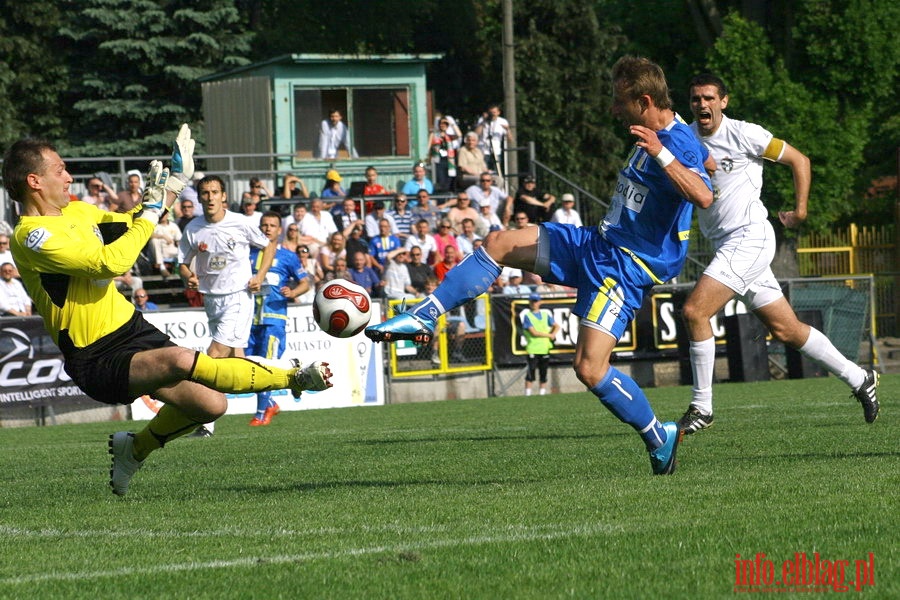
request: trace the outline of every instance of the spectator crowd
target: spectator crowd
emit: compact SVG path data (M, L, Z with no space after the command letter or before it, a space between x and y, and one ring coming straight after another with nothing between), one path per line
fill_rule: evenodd
M259 177L250 177L247 191L227 201L229 211L242 215L258 228L262 214L276 207L266 202L279 199L282 213L280 247L297 254L311 281L309 290L292 301L311 304L317 288L335 278L349 279L363 286L373 298L421 298L453 267L477 249L489 232L533 226L545 220L581 224L572 193L563 194L561 200L541 189L532 175L524 175L516 192L509 194L498 160L498 150L510 141L508 125L495 105L486 112L473 130L463 134L455 118L438 114L429 141L429 160L414 163L408 179L392 191L379 182L376 167L367 167L364 181L348 183L336 168L327 169L323 190L310 192L302 178L290 173L283 176L273 195ZM168 279L179 272L178 259L182 233L191 220L203 214L202 202L193 186L188 186L173 207L173 214L161 219L149 243L132 270L116 280L116 285L142 311L157 310L143 284L149 274ZM144 183L141 172L134 170L125 174L123 190L115 190L111 176L101 172L84 180L84 193L70 200L90 203L109 211L126 213L139 204ZM31 315L31 304L20 282L9 247L12 226L0 221L0 316ZM492 294L569 293L558 286L544 285L537 275L505 269L493 284ZM329 156L343 140L339 113L321 125L332 137L323 138L323 152ZM185 290L186 305L201 306L203 301L196 292ZM198 171L193 177L194 185L205 176Z

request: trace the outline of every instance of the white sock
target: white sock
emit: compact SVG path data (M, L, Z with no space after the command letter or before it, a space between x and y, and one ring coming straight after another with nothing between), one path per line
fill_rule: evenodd
M540 395L546 395L547 392L546 388L540 388L539 396Z
M712 386L715 363L715 338L709 339L697 342L690 341L690 355L694 386L692 390L692 398L691 405L705 414L712 414Z
M532 394L532 389L530 388L526 388L525 391L525 395L527 396L531 396Z
M821 365L844 382L854 390L858 389L864 382L866 374L864 370L844 357L824 334L811 326L810 333L807 341L798 351Z

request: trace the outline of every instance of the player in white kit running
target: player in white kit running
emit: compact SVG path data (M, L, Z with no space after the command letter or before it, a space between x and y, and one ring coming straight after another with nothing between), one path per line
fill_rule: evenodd
M787 227L798 227L806 218L811 176L810 161L806 156L759 125L729 118L723 113L729 101L724 82L714 75L704 74L694 78L690 85L690 105L695 119L690 127L711 153L706 164L711 171L715 200L709 208L697 210L701 233L713 242L716 254L686 301L684 315L690 338L690 355L694 382L691 404L679 423L687 435L708 427L713 423L712 388L715 354L715 342L709 320L737 295L763 322L775 338L820 364L848 385L863 407L865 420L871 424L878 416L879 405L876 396L878 374L873 370L865 370L845 358L822 332L800 321L787 301L770 267L776 248L774 230L768 220L768 211L760 199L763 176L763 159L787 165L792 169L796 204L794 211L779 212L779 220Z
M203 208L203 217L194 219L186 226L179 244L180 275L187 288L202 292L212 340L207 352L212 357L243 357L250 336L254 310L253 295L260 291L276 251L276 243L269 241L262 231L242 215L227 210L227 197L224 183L218 176L210 175L197 182L198 198ZM263 256L258 273L251 272L250 247L262 248ZM212 422L198 428L196 435L207 438L215 430Z

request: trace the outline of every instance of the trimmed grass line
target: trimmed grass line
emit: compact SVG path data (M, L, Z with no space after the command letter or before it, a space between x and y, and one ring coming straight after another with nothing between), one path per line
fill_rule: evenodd
M420 527L409 527L393 524L387 524L382 526L362 526L350 528L329 527L304 530L296 530L280 528L274 529L261 529L223 528L212 530L182 531L174 530L118 529L68 530L54 528L28 529L9 527L0 525L0 536L36 539L43 538L66 538L71 539L101 537L106 538L206 538L243 536L254 537L305 537L389 532L393 533L416 534L439 533L447 530L446 526ZM510 530L516 529L516 526L509 526Z
M484 536L475 536L456 539L434 540L410 543L353 548L344 550L286 555L247 557L238 559L166 564L136 568L126 568L115 570L47 573L0 579L0 585L29 584L50 581L81 581L102 578L138 575L152 575L197 570L239 568L345 558L382 553L396 553L462 546L472 546L518 542L544 541L574 537L588 537L622 530L621 525L603 524L588 524L568 528L545 531L548 527L529 527L515 533Z

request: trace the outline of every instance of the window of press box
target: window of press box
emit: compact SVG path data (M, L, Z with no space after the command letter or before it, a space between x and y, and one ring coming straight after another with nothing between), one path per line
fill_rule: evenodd
M319 158L319 136L322 122L329 119L330 110L336 109L340 112L349 130L349 145L357 157L410 156L410 129L409 90L405 88L351 88L321 89L295 88L294 93L295 153L298 158ZM350 153L347 148L341 147L337 156L344 158L349 157Z

